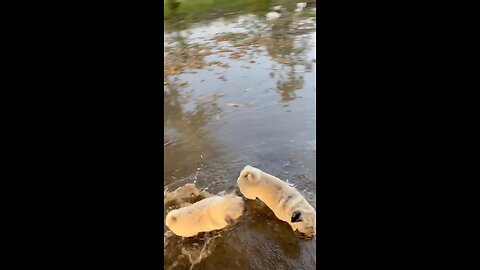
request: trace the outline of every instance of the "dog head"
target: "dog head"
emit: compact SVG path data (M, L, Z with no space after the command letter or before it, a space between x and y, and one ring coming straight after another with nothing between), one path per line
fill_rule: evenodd
M294 230L298 230L301 234L308 238L313 238L316 234L316 215L315 211L312 211L308 209L298 209L294 211L293 210L291 217L291 223L292 227Z
M230 193L224 196L223 195L222 205L223 203L222 209L224 212L223 216L227 224L231 224L235 222L243 213L244 209L244 202L242 198L240 197L235 195L235 193Z
M199 191L196 187L195 184L190 183L185 185L184 186L179 188L176 190L174 191L176 192L183 195L183 196L193 198L197 196L199 196L200 192Z

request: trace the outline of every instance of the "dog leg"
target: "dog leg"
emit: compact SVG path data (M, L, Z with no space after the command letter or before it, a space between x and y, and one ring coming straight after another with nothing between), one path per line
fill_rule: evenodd
M251 200L255 200L258 198L254 195L252 195L248 193L248 189L247 191L241 193L246 197L246 198Z

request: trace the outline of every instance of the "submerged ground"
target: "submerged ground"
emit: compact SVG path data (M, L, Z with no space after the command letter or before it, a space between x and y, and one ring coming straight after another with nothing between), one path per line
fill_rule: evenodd
M308 3L304 9L295 11L298 5L293 1L209 1L183 0L177 1L165 1L164 66L164 186L171 190L189 183L195 183L197 187L215 194L235 184L238 174L245 165L253 165L295 185L315 208L316 166L316 128L316 79L315 75L316 61L316 3ZM278 220L268 208L260 202L247 201L245 214L236 225L222 231L192 239L184 240L166 233L165 242L165 269L314 269L316 265L315 251L317 239L309 240L301 239L293 232L288 224Z

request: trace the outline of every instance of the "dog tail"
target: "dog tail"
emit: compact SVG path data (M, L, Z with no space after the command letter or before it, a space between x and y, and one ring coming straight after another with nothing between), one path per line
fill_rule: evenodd
M239 178L246 178L249 182L253 183L257 183L260 180L261 176L261 171L258 169L248 165L241 171Z

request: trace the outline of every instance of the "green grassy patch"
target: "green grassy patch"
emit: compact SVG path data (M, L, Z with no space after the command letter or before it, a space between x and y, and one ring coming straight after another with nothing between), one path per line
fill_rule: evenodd
M164 17L166 20L176 18L182 19L191 18L197 18L208 17L208 14L217 15L223 13L235 12L242 13L246 12L265 11L269 9L270 0L164 0Z

